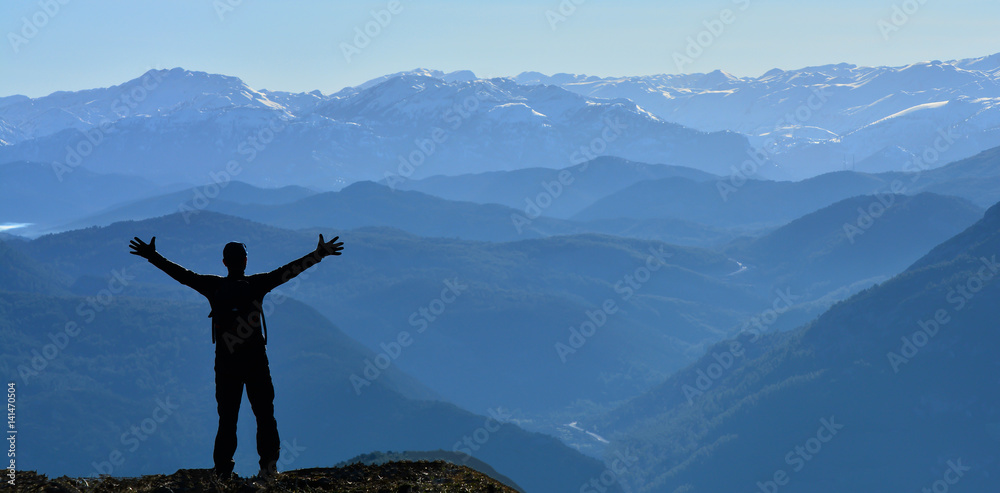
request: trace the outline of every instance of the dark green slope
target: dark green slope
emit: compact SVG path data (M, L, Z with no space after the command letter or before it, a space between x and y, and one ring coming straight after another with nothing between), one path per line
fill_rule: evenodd
M70 281L68 277L61 276L54 270L38 263L17 249L18 244L0 240L0 291L18 291L51 294L64 294L68 292L65 285Z
M724 362L731 343L719 344L701 361L668 379L663 385L616 410L599 423L601 432L615 435L615 446L631 448L642 457L641 472L629 481L640 491L759 491L758 481L768 491L779 472L780 491L834 492L849 491L919 491L944 478L950 462L971 468L960 478L962 491L992 491L1000 467L994 457L1000 441L1000 397L997 392L997 351L1000 347L996 321L1000 315L1000 265L993 263L1000 248L1000 206L994 206L983 219L893 279L838 304L813 323L794 333L772 335L754 342L748 333L739 338L747 353L735 356L729 369L712 368L717 353ZM835 435L822 431L824 419L844 426ZM809 446L815 453L800 454L796 448Z
M130 298L128 290L104 303L89 305L85 298L59 298L17 293L0 299L0 327L7 342L0 356L0 370L18 386L19 465L52 475L148 474L193 467L210 467L215 424L211 345L205 303ZM342 333L315 311L291 299L276 307L269 320L269 356L276 389L275 409L284 446L282 469L328 466L372 449L452 450L458 442L487 426L491 431L474 455L532 491L573 491L604 468L598 462L584 457L550 437L528 433L509 423L500 424L443 402L413 400L405 395L432 398L434 394L391 366L358 395L349 380L352 373L360 371L357 362L375 356ZM241 417L238 469L248 475L256 461L253 445L253 417L246 405ZM51 343L62 348L54 352L45 346ZM76 324L64 338L68 322Z

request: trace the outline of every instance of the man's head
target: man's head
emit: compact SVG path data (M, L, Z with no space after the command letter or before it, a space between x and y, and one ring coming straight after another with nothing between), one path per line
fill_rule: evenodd
M223 261L229 270L241 272L245 269L247 258L247 250L245 244L237 242L231 242L226 244L223 250Z

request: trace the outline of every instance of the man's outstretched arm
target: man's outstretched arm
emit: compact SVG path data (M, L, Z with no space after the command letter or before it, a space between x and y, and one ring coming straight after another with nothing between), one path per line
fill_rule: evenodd
M329 241L325 241L323 235L320 233L318 245L315 250L281 267L263 275L266 277L266 291L269 291L286 282L298 275L305 270L320 262L324 258L331 255L340 256L343 249L343 242L339 242L339 235Z
M136 236L130 242L131 254L140 256L146 259L153 265L158 268L177 281L200 292L202 283L199 281L202 276L168 260L156 251L155 246L155 235L148 244Z

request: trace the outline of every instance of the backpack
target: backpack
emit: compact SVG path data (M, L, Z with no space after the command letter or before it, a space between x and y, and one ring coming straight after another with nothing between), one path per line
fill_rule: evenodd
M261 300L257 298L247 278L236 279L224 278L218 288L210 299L212 324L212 340L213 344L227 332L235 335L241 342L250 339L255 333L259 331L266 345L267 335Z

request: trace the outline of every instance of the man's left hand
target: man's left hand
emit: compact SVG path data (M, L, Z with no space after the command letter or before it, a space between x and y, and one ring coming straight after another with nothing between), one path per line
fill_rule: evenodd
M148 260L156 254L155 243L155 235L148 244L137 237L134 237L130 242L131 254L140 256Z

